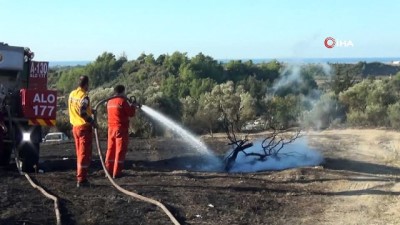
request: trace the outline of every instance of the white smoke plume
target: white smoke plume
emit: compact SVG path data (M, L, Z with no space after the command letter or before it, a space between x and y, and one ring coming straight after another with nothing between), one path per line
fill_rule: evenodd
M308 95L301 95L301 103L303 111L298 120L303 127L318 129L319 130L328 127L334 120L340 121L341 119L339 105L332 93L325 93L320 89L309 90ZM274 84L272 88L272 96L267 96L267 98L271 98L283 88L296 88L303 85L305 82L302 75L303 72L312 72L312 77L318 75L318 78L323 80L320 82L327 84L332 81L333 71L332 67L327 63L309 64L298 62L295 63L287 64L282 71L279 79Z
M298 84L302 84L304 81L301 75L302 71L302 67L303 68L307 66L311 66L312 65L300 62L295 62L297 63L292 63L286 64L280 74L280 78L276 81L275 81L273 86L272 89L274 93L279 90L279 89L288 85L294 84L295 82ZM323 72L319 75L325 76L329 81L331 78L333 73L332 72L332 67L327 63L319 63L317 64L313 64L312 66L319 67L322 71Z
M283 87L291 84L295 82L296 81L302 81L300 74L301 66L300 64L290 64L286 66L281 73L279 80L275 82L272 88L274 94L277 90L278 90Z
M325 75L329 77L330 80L333 74L333 71L331 66L327 63L319 63L318 65L322 68Z
M315 150L310 148L307 143L307 139L304 137L298 139L291 143L284 146L284 148L280 150L278 154L275 156L268 157L266 161L260 161L257 157L249 156L245 156L244 153L240 152L230 172L254 172L274 170L280 170L299 167L320 165L323 161L323 156L319 152ZM262 153L261 142L263 140L259 140L254 143L253 147L249 148L245 150L247 153L254 152Z

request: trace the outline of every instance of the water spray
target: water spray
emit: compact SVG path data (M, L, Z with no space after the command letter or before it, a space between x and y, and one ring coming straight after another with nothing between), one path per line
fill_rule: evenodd
M169 128L175 133L181 137L186 142L198 152L203 155L212 156L215 154L211 152L205 144L195 137L195 136L185 129L172 120L168 118L160 113L147 106L143 106L142 109L143 111L164 125Z
M190 132L181 126L177 123L162 114L151 108L147 106L143 106L141 109L150 116L182 138L182 140L195 150L200 156L205 158L206 162L205 164L199 165L201 171L219 171L222 167L222 163L221 159L216 156L202 141L197 138ZM187 165L190 166L192 165Z

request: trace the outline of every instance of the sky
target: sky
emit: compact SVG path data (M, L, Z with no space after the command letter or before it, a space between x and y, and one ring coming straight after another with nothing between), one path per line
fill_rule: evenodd
M137 58L141 53L152 54L156 57L161 54L171 54L176 51L186 52L190 58L201 52L216 59L307 58L378 57L400 57L400 33L399 24L400 1L396 0L377 1L373 0L356 1L286 0L149 0L34 0L0 0L0 41L15 46L25 46L34 51L36 60L55 61L65 61L94 60L105 51L118 55L126 54L129 60ZM328 36L334 38L337 44L332 48L327 48L323 43Z

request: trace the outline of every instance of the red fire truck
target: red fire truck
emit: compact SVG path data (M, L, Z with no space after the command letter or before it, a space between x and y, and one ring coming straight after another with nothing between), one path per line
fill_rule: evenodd
M0 149L0 166L8 166L13 152L18 164L23 171L27 172L31 172L38 168L40 145L42 138L42 126L54 126L56 122L57 91L47 89L47 78L49 66L48 62L38 61L33 61L34 53L28 48L13 46L0 42L0 111L3 115L4 121L8 129L3 138L2 146Z

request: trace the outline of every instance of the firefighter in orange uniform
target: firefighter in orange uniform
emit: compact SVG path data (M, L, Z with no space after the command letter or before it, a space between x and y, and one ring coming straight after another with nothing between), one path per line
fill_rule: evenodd
M88 76L81 76L79 80L79 84L78 88L72 91L69 96L68 105L69 110L70 122L73 127L73 136L75 141L75 145L77 158L77 187L84 187L89 185L87 178L88 169L91 161L92 153L92 127L96 126L93 116L92 110L90 105L90 101L88 96L89 80Z
M129 135L128 131L129 127L129 117L134 117L136 110L136 105L128 102L125 95L125 87L122 85L117 85L114 89L115 95L120 97L113 98L107 102L108 122L108 144L105 163L107 169L109 173L113 178L117 178L121 176L121 172L123 168L125 157L127 152L128 144L128 139Z

